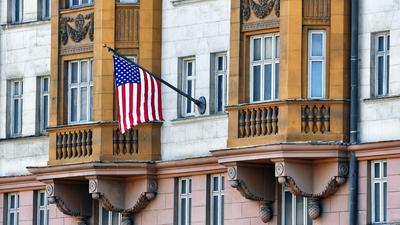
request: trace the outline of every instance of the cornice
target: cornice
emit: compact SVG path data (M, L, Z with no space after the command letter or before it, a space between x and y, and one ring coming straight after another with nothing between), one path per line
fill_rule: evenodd
M36 189L43 189L45 188L45 184L39 181L37 181L35 176L33 175L29 175L25 176L5 177L0 177L0 193L2 193L20 191Z
M217 157L202 157L200 158L195 158L179 160L169 161L161 161L156 164L157 172L157 176L160 178L195 175L209 173L214 173L227 171L226 170L225 166L219 164Z
M400 158L400 140L396 140L392 141L385 141L377 142L363 143L354 145L350 145L348 148L349 151L354 151L357 158L357 159L361 160L365 160L377 158L381 157L390 158Z

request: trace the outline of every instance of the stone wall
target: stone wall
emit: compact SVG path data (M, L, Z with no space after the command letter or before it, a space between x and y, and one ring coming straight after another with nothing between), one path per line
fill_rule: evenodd
M359 36L360 72L359 76L360 88L360 132L360 137L362 142L370 142L379 141L400 139L400 119L398 115L400 108L400 102L398 97L390 98L372 99L371 87L374 76L373 67L374 61L373 56L371 59L373 33L390 31L390 64L389 87L389 96L400 96L400 79L397 75L400 71L400 25L398 22L400 18L400 2L393 0L381 1L365 0L360 2L360 31Z
M190 118L178 119L178 100L177 93L165 86L162 87L163 103L163 111L165 120L162 130L162 159L167 160L208 155L210 150L226 148L227 130L228 124L226 115L209 116L210 100L210 77L211 53L227 52L229 48L230 6L230 0L201 0L189 1L185 0L175 4L170 1L163 1L162 30L162 77L173 85L178 85L179 59L183 57L195 57L196 82L195 87L195 97L205 96L207 100L207 109L206 116L196 113L196 118Z

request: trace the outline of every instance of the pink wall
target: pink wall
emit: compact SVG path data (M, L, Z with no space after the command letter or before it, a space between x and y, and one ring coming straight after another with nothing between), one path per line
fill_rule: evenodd
M3 221L3 217L4 207L3 209L4 203L4 194L2 193L0 193L0 225L4 224Z

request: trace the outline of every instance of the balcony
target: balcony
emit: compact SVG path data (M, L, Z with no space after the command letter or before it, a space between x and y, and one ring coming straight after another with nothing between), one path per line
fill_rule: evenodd
M87 162L110 161L143 160L160 160L160 123L150 123L140 125L124 134L120 134L117 122L95 122L97 123L81 124L55 127L48 130L49 134L49 165L55 165L77 163Z
M348 107L348 102L341 100L283 100L279 101L236 105L227 107L229 114L229 128L228 147L234 147L260 145L293 142L315 142L319 141L332 142L341 142L345 141L347 137L348 123L347 115Z

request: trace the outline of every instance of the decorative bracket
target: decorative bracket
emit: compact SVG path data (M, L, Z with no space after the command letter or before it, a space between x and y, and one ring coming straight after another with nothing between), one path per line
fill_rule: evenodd
M239 191L240 194L245 198L249 200L261 202L260 211L260 219L265 223L271 221L273 214L273 209L272 204L274 200L275 186L275 179L273 175L273 169L265 166L249 164L236 163L236 164L228 168L228 180L231 186L232 187Z
M322 210L320 200L333 195L346 180L348 176L348 164L345 160L338 159L337 161L325 162L320 164L306 163L298 161L280 161L275 163L275 175L278 179L279 183L286 186L290 192L297 196L308 197L308 213L311 218L315 219L319 217ZM319 180L314 179L318 176L312 173L317 173L318 168L316 168L322 164L324 165L325 174L319 174L325 177Z

